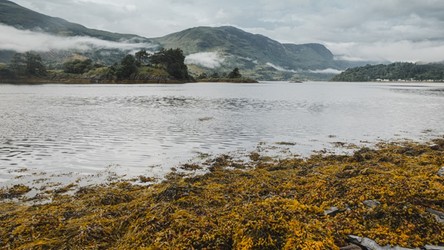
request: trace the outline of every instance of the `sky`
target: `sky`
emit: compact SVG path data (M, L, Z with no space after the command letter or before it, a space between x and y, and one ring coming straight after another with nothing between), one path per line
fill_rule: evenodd
M429 62L444 61L444 0L371 0L367 1L347 0L226 0L58 0L37 1L33 0L11 0L23 6L48 15L58 17L93 28L122 33L130 33L148 37L156 37L198 26L216 26L231 25L256 34L262 34L280 42L293 43L320 43L325 45L340 59L355 60Z

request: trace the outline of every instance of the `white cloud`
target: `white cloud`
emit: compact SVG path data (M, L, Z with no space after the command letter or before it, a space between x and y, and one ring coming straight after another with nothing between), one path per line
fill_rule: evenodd
M115 49L128 50L133 50L139 48L150 48L154 45L145 43L119 42L106 41L90 37L83 37L79 36L73 37L62 37L33 31L19 30L13 27L2 25L0 25L0 34L8 34L0 36L0 50L11 50L19 52L33 51L46 52L53 50L67 50L71 49L82 50L87 50L93 48Z
M343 72L341 71L336 69L328 68L326 69L310 70L311 73L326 74L339 74Z
M220 53L217 52L200 52L202 53L197 53L188 55L185 59L185 63L190 64L194 64L213 69L219 67L224 61L224 57L218 54Z
M271 67L279 71L288 72L298 73L296 72L298 71L282 68L284 67L279 66L269 62L267 62L266 65Z
M336 54L338 59L352 60L355 61L361 60L384 61L394 61L415 62L419 61L428 62L438 62L444 60L444 43L440 41L421 41L415 42L404 40L406 41L386 42L383 41L374 43L328 43L327 46Z

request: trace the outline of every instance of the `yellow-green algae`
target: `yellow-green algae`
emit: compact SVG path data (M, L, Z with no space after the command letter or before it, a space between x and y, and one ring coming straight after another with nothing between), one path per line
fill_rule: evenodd
M444 211L444 178L436 174L444 164L444 139L437 139L430 143L392 143L380 144L377 149L361 148L351 155L315 155L307 159L298 158L268 161L256 154L252 154L252 161L244 164L235 163L229 156L222 156L212 161L209 174L187 177L172 173L164 182L148 186L139 186L121 181L110 185L82 188L74 195L55 193L51 203L39 205L29 205L4 201L0 203L0 247L5 249L218 249L337 249L346 244L347 235L352 234L373 239L380 245L397 245L405 247L419 247L427 244L444 245L444 226L425 210L431 208L438 211ZM342 211L334 216L325 215L324 210L337 206ZM363 205L364 200L376 200L380 202L379 206L372 208Z

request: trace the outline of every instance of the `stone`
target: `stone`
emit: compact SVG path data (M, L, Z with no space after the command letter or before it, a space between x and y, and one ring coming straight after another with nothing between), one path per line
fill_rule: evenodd
M340 250L361 250L363 249L359 246L354 244L352 244L342 247L340 247Z
M436 221L440 223L444 223L444 212L439 211L429 208L427 208L426 211L433 215L435 217Z
M368 238L356 236L354 235L349 235L348 238L350 242L359 246L365 247L365 248L373 250L382 250L384 249L380 246L374 241Z
M442 168L438 171L437 175L441 177L444 177L444 167L440 167Z
M431 245L428 245L424 246L424 249L427 250L444 250L444 246L437 246Z
M370 208L374 208L382 204L379 201L375 200L366 200L362 202L364 203L363 204Z
M340 212L342 212L336 207L332 207L324 211L324 215L331 216L333 216L339 213Z
M352 243L361 247L364 249L373 250L412 250L411 248L406 248L398 246L393 247L389 245L385 246L381 246L378 244L373 240L368 238L356 236L354 235L348 235L348 241ZM415 248L414 250L419 250L419 248Z

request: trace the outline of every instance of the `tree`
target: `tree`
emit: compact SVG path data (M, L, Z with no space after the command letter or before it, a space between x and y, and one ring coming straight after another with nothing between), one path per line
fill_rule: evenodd
M91 59L83 60L82 60L77 59L72 61L66 62L63 64L63 68L65 73L80 74L86 73L87 72L93 68L93 64Z
M10 70L16 74L19 75L25 74L26 70L26 64L24 54L20 53L15 53L9 65Z
M38 76L46 75L46 69L44 65L43 66L42 58L38 54L30 52L26 52L25 54L26 62L26 70L27 74L31 75Z
M121 61L119 66L117 67L116 74L119 79L128 78L137 71L137 67L135 57L131 55L126 55Z
M182 50L177 48L178 49L167 49L169 50L162 49L158 52L154 54L150 57L151 63L155 64L160 65L165 68L170 75L176 79L181 80L189 80L190 78L188 73L188 69L184 62L185 61L185 57Z
M237 68L233 69L233 71L228 74L228 78L232 78L230 79L237 78L241 78L242 76L240 73L238 68L236 67Z
M147 61L149 57L149 55L145 49L143 49L135 53L135 58L138 65L140 66L147 63Z
M41 76L46 74L46 68L43 64L41 57L38 54L30 52L26 52L25 54L17 53L16 53L11 61L9 68L16 74L19 75L28 75Z

